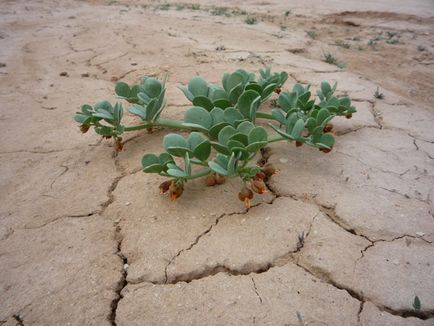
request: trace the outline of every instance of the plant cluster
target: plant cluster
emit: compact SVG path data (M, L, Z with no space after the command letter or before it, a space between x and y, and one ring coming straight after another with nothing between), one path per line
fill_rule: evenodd
M127 111L140 118L141 123L131 126L125 126L122 122L124 108L119 102L113 105L106 101L99 102L92 106L84 104L74 117L83 133L93 127L96 133L106 138L113 138L116 152L122 150L122 133L134 130L167 127L191 131L188 135L169 133L163 139L164 153L146 153L142 159L143 172L154 173L170 178L159 186L162 194L168 192L173 201L182 195L185 182L202 176L208 186L220 185L228 177L240 177L244 184L238 195L248 209L254 192L261 194L267 190L265 182L275 173L275 169L267 160L270 155L269 143L285 140L295 142L297 147L304 144L315 147L325 153L330 152L335 142L330 121L337 116L351 117L356 110L347 96L339 98L334 95L336 84L332 86L326 82L322 82L316 98L312 93L309 85L295 84L291 91L283 92L282 88L288 77L287 72L273 73L269 67L259 70L259 75L240 69L232 73L225 73L222 79L221 85L212 84L198 76L193 77L188 84L178 86L192 105L185 113L183 121L179 121L159 118L165 107L166 76L161 80L151 77L144 77L137 85L129 85L123 82L118 82L115 87L117 98L124 100L131 104ZM262 105L274 94L280 94L275 101L276 106L269 112L261 111ZM269 128L257 124L257 119L267 119Z

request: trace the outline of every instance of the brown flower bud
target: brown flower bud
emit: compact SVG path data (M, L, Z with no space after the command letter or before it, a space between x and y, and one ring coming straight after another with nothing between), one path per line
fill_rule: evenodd
M243 186L243 187L239 193L238 196L239 200L244 202L244 205L246 209L250 208L250 201L253 197L253 193L250 189L245 186Z
M225 181L225 177L221 175L217 174L216 173L215 180L216 180L216 184L220 185L224 183Z
M262 172L258 172L254 177L255 180L264 180L266 179L266 175Z
M160 184L159 188L160 190L160 194L162 194L166 193L169 189L172 182L171 180L167 180Z
M178 184L173 180L170 185L169 190L169 195L171 200L174 201L182 195L184 189L183 186L184 185Z
M206 186L214 186L216 183L216 179L214 175L215 174L210 174L206 177L205 182Z
M347 119L351 119L352 117L352 113L348 113L346 116Z
M123 138L116 138L114 144L114 148L116 152L121 152L123 148L122 139Z
M327 153L331 152L332 148L320 148L319 150L323 152L323 153Z
M272 176L272 175L276 173L276 169L275 168L271 163L268 163L262 167L262 171L266 176L267 178Z
M297 141L295 143L296 147L301 147L303 144L303 142Z
M280 94L281 92L281 87L277 87L275 90L275 93Z
M324 126L323 130L326 134L326 132L331 132L333 129L333 124L329 123L328 123Z
M89 124L83 124L80 126L80 130L83 134L85 133L89 130L90 126Z
M260 180L253 180L251 183L251 189L255 192L259 194L263 194L263 193L267 192L267 189L265 184L264 181Z

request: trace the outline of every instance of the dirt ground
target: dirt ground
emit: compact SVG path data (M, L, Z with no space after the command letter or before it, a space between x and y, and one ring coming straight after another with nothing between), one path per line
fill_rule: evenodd
M4 1L0 3L0 250L0 325L370 325L434 325L434 244L434 4L431 0L363 1L350 0L260 1L223 1L216 7L214 1L171 2L145 1ZM189 103L175 86L198 74L217 84L223 73L242 68L254 71L266 64L290 74L286 89L296 82L311 83L315 89L322 80L337 81L339 94L347 94L358 109L352 120L340 119L335 124L338 134L335 148L328 156L306 146L299 148L287 143L274 143L271 160L280 171L269 183L270 190L247 212L237 198L240 182L234 179L219 187L205 188L200 180L188 184L184 195L174 203L159 195L157 187L163 178L141 172L140 159L145 152L161 152L164 131L131 133L125 137L124 151L114 158L111 144L92 133L82 135L72 117L81 104L114 99L113 90L116 79L134 83L144 75L159 76L168 71L168 106L163 116L181 119ZM331 54L343 68L324 62L325 54ZM413 308L416 295L421 301L421 310ZM256 24L246 24L246 18L256 19ZM373 97L377 89L382 98Z

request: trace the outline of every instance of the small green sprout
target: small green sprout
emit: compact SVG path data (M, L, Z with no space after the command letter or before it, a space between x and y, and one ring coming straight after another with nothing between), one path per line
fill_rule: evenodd
M374 93L374 98L382 100L383 98L384 100L384 94L380 92L379 87L377 87L376 91Z
M413 307L416 312L419 312L421 309L421 302L418 296L415 296L414 299L413 303Z
M257 19L254 17L248 17L245 19L245 23L249 25L252 25L257 24Z
M330 64L335 65L341 69L345 68L346 64L345 62L338 62L335 56L330 53L324 53L324 60L325 62Z
M316 39L318 36L319 35L315 32L317 31L311 30L307 31L306 30L306 34L312 39Z

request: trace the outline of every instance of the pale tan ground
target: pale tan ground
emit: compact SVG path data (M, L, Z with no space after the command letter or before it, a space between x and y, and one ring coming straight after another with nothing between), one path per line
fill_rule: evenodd
M157 2L43 1L2 1L0 5L0 63L0 105L0 325L300 325L297 312L306 325L434 325L434 124L434 4L431 0L420 1L224 1L228 15L212 15L214 1L202 1L199 8L173 2L169 7ZM269 183L270 193L256 199L255 207L246 212L236 197L241 182L234 179L219 187L205 188L200 181L189 183L183 197L174 204L158 194L157 186L163 178L140 172L140 159L144 152L159 152L164 131L138 132L126 136L125 150L114 159L110 142L100 140L93 132L82 136L71 117L81 104L113 99L113 85L117 79L135 83L141 76L169 74L167 117L181 119L188 103L176 86L197 74L218 83L223 72L242 68L254 70L266 64L290 72L287 89L295 82L311 83L315 89L322 80L338 81L338 91L351 97L359 111L352 120L340 119L335 123L339 136L334 150L328 156L308 147L297 148L289 143L274 143L272 161L280 171ZM346 62L345 70L323 62L323 53L333 53L340 62ZM412 306L415 295L421 299L422 311L416 312ZM244 11L259 22L255 25L246 25ZM385 97L381 100L372 97L378 86ZM369 40L381 35L381 39L368 46ZM303 245L297 242L301 233L306 237Z

